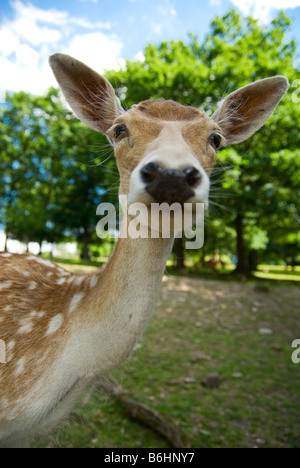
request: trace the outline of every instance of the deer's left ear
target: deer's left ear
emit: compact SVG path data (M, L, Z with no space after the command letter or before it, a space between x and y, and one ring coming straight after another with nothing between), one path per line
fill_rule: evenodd
M212 118L222 129L227 145L241 142L247 139L263 126L266 121L271 115L281 99L286 92L289 86L288 80L283 76L276 76L254 82L228 95L214 114Z
M51 56L49 60L50 65L59 84L68 102L77 116L88 126L92 129L99 132L104 133L109 129L116 118L124 112L111 84L102 76L81 62L67 55L58 53Z

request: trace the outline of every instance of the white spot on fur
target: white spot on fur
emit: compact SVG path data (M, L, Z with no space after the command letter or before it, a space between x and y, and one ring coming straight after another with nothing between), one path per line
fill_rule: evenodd
M12 306L9 305L7 306L3 309L4 312L8 312L11 311L12 307Z
M57 283L58 285L62 285L63 284L67 281L66 278L62 278L58 280Z
M36 318L40 318L44 316L46 314L43 312L39 312L33 311L28 315L31 317Z
M16 368L14 374L17 378L24 370L25 366L25 357L22 357L16 364Z
M71 273L67 272L61 268L58 268L59 273L63 276L70 276L70 274Z
M33 328L33 324L32 317L29 316L29 317L22 318L20 321L21 326L18 331L19 334L22 334L31 332Z
M94 276L90 278L89 284L90 288L94 288L97 285L99 277L98 276Z
M33 290L37 287L37 283L33 281L31 283L30 281L28 288L29 290Z
M14 347L16 343L15 340L12 340L8 342L6 348L9 353L10 350L11 352Z
M48 267L53 268L57 268L55 267L57 266L50 262L50 261L35 257L31 256L27 259L31 261L34 260L39 263Z
M80 286L83 282L85 279L85 277L80 276L78 277L74 280L74 284L77 286Z
M7 343L6 350L7 355L6 356L6 361L7 363L11 361L13 357L13 349L16 343L15 340L12 340Z
M6 359L6 363L8 363L13 359L14 355L14 354L13 352L9 353L7 351Z
M83 293L78 293L74 295L71 301L69 309L69 313L73 313L77 307L79 303L82 299L84 295Z
M12 283L8 281L7 282L1 283L0 286L0 291L6 289L10 288L12 285Z
M49 322L48 328L46 334L46 336L50 335L57 331L61 326L63 322L63 316L62 314L58 314L52 318Z

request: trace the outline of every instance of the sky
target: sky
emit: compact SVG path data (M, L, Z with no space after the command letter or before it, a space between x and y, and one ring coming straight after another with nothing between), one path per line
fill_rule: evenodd
M48 56L56 52L63 52L75 57L101 73L108 69L117 69L124 64L126 59L142 60L144 47L150 42L157 44L164 40L187 40L189 32L197 33L202 40L207 33L211 21L217 14L222 15L233 7L245 15L250 14L264 23L269 22L279 9L284 9L287 14L294 19L293 35L300 42L300 0L59 0L1 0L0 7L0 98L3 99L5 91L18 91L22 90L36 94L42 94L51 86L57 86L55 80L48 64Z

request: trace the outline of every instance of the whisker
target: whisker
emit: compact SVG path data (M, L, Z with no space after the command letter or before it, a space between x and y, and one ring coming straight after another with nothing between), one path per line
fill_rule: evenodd
M111 158L111 155L109 155L105 160L100 162L101 163L95 164L81 163L88 167L98 167L102 165Z
M106 194L110 194L115 193L118 191L118 187L117 185L120 183L120 179L117 180L117 181L110 185L110 187L106 190L105 191ZM117 190L115 190L116 188Z
M225 193L214 193L209 195L209 198L229 198L236 197L239 195L230 193L223 192Z
M215 187L213 186L220 185L224 182L228 180L229 179L223 178L219 178L221 179L217 179L210 182L210 186L214 188L221 188L219 187Z
M213 201L209 201L211 202L209 203L219 207L220 208L221 208L233 213L237 213L238 212L237 210L221 204Z
M213 169L211 176L212 177L217 174L221 172L225 172L233 168L235 166L231 165L227 165L229 166L218 166Z

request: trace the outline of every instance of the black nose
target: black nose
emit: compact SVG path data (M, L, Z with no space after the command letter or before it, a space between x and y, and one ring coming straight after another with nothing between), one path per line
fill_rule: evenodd
M161 167L158 163L150 162L141 169L141 177L146 186L146 191L151 195L152 195L156 202L161 203L165 202L171 204L176 202L183 203L194 195L194 189L200 184L202 177L198 169L194 167L188 167L182 171L174 169L168 169Z

